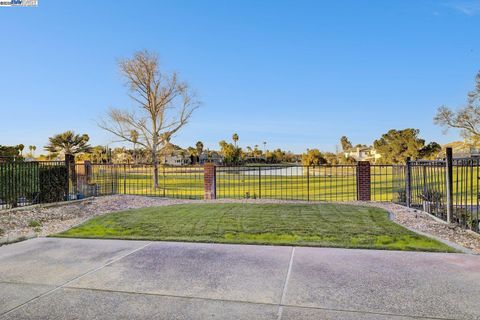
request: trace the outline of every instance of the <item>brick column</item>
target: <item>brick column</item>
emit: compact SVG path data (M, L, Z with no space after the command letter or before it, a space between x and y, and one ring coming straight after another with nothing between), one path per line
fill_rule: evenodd
M77 178L75 164L75 158L73 155L67 154L65 156L65 164L67 172L66 190L67 198L69 199L70 194L76 194L77 192Z
M357 200L362 201L371 201L371 172L370 163L367 161L359 161L357 164Z
M206 163L204 166L204 198L205 200L209 200L216 199L216 168L214 164L212 163Z

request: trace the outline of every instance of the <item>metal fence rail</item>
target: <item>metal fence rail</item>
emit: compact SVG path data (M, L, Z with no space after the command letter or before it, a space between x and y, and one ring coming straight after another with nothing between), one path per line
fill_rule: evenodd
M410 203L412 207L419 208L432 214L442 219L447 220L446 203L446 183L445 178L446 170L445 161L411 161L409 164L411 173L410 184Z
M405 193L405 165L371 165L371 197L372 201L384 202L389 201L393 201L399 203L404 203Z
M14 162L0 162L0 209L7 209L35 204L68 200L68 175L65 162L61 161L25 162L16 161Z
M99 196L121 194L193 199L204 199L204 168L200 166L158 166L158 188L154 186L154 166L150 164L72 164L61 161L50 161L48 162L29 162L1 163L0 176L4 181L0 185L0 208L4 209L37 203L77 199L89 196ZM216 193L218 198L257 198L312 201L353 201L357 199L357 165L323 165L319 166L277 165L261 165L257 166L216 166ZM372 166L372 178L371 192L373 201L393 201L403 178L398 172L403 173L402 166L381 165L383 166ZM56 175L63 173L63 178L48 178L48 174L54 175L54 171L45 169L50 168L62 168ZM48 195L47 199L41 194Z
M453 159L452 173L453 177L453 197L452 201L453 211L453 221L463 227L480 233L479 196L479 177L480 158L467 158L465 159Z
M291 200L318 201L350 201L356 199L356 166L347 165L329 166L281 166L264 165L260 166L224 166L216 168L216 187L218 198L257 198Z
M195 166L180 166L176 167L162 166L158 166L158 187L155 189L154 180L154 166L150 164L92 164L88 165L80 164L76 164L77 180L76 184L78 192L81 196L98 196L120 194L169 197L174 198L199 199L203 198L203 167Z
M479 210L479 177L480 158L458 158L458 159L430 161L409 161L407 164L407 169L410 173L410 179L407 181L411 206L430 213L443 220L457 224L464 228L479 232L480 227ZM449 198L449 189L452 196L451 201ZM451 181L447 178L450 173Z

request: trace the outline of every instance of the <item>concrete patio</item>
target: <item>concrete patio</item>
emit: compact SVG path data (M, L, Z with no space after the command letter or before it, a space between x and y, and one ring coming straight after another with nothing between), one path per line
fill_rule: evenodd
M480 256L453 254L314 248L205 244L111 240L90 240L39 238L0 247L0 319L376 319L480 319Z

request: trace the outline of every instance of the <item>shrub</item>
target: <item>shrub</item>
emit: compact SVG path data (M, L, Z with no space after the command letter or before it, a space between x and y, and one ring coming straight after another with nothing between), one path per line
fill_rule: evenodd
M35 202L35 199L39 191L38 176L38 163L30 162L31 163L17 162L11 162L9 163L0 163L0 202L11 206L12 207L17 207L20 202Z
M35 220L30 220L28 224L29 227L33 228L40 227L41 225L41 223L39 221Z
M66 200L68 193L68 175L67 168L62 165L50 165L48 166L40 166L39 171L39 184L40 188L39 199L38 199L40 203L44 203L57 202Z
M400 203L406 203L406 190L404 189L400 189L396 191L396 201Z
M426 190L428 191L423 192L420 196L423 201L432 202L440 202L443 197L443 195L441 192L430 190Z

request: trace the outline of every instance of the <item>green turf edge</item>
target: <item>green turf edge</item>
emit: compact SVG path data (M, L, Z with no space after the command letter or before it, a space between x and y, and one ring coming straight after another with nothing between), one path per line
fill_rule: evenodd
M354 207L383 212L389 221L405 231L405 235L411 235L426 238L440 248L415 248L413 247L399 248L388 246L383 247L357 244L353 245L348 245L331 243L313 242L296 242L268 240L269 241L241 239L241 240L218 238L195 236L157 236L153 237L149 236L119 236L107 235L103 236L75 235L64 234L73 229L81 227L89 223L91 220L101 218L113 214L120 214L147 208L142 208L119 211L104 214L93 217L63 232L50 235L47 237L58 238L95 239L118 240L156 241L198 243L250 245L283 246L302 247L338 248L353 249L358 249L394 251L428 252L463 253L438 240L427 235L419 234L389 219L389 212L381 208L364 205L355 205L326 202L320 202L316 203L301 203L307 205L332 204L342 206ZM221 205L225 203L200 203L196 204L173 204L170 206L182 206ZM250 205L260 206L264 203L246 203ZM147 209L158 208L163 208L167 206L154 206ZM287 203L281 203L281 205L290 205ZM226 203L227 204L240 204L238 203Z

